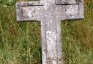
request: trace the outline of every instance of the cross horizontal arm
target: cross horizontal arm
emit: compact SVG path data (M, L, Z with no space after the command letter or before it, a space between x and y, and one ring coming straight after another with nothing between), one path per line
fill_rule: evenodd
M66 17L65 18L64 20L68 20L79 19L83 19L84 17L84 4L83 0L82 1L77 3L78 4L70 5L66 5L64 6L65 12L66 13L64 13ZM81 0L77 0L79 1Z
M17 2L16 5L17 10L16 8L17 14L17 21L26 21L35 20L40 21L44 18L45 14L43 12L47 11L45 10L46 6L44 3L44 1L42 0L43 1L38 1L24 2ZM65 1L70 4L72 5L62 4L64 5L59 5L55 4L55 9L57 10L54 10L55 12L56 17L60 17L57 19L62 20L66 20L79 19L83 19L84 17L84 4L83 0L73 0L74 1L79 2L75 4L71 4L70 1L73 1L71 0L67 0L69 1L64 0L60 0L60 1L64 2ZM56 2L59 1L59 0L56 0Z
M17 16L17 21L25 21L36 20L41 21L42 11L42 9L41 9L43 5L43 1L39 2L41 1L33 1L29 2L17 2L16 5L17 10L16 8Z

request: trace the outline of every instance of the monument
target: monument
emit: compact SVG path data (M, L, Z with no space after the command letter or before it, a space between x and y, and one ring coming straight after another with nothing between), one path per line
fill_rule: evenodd
M34 20L41 21L41 28L42 44L41 42L42 48L42 64L63 64L62 59L62 52L61 37L61 27L60 29L61 20L64 21L62 20L83 19L84 17L84 1L82 0L39 0L41 1L37 1L23 2L17 2L16 4L17 20L18 22L25 21L29 21Z

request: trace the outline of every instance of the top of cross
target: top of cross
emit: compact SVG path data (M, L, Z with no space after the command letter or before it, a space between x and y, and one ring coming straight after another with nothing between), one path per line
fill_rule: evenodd
M84 18L84 4L83 0L41 0L39 1L24 2L17 2L16 6L17 8L17 21L33 20L35 20L42 21L40 20L44 18L44 17L47 13L51 13L50 10L50 8L53 12L53 15L57 15L55 16L60 18L57 18L61 20L72 19L80 19ZM46 14L44 13L47 12Z

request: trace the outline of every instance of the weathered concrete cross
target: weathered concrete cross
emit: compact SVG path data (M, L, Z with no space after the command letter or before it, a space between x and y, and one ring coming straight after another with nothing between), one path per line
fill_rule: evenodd
M42 0L40 1L23 2L17 2L16 6L17 8L17 21L25 21L34 20L41 21L41 25L42 39L42 64L60 64L64 63L62 61L62 57L61 42L61 31L60 26L61 22L59 21L63 20L76 19L80 19L84 18L84 11L83 7L84 8L83 4L84 4L83 0Z

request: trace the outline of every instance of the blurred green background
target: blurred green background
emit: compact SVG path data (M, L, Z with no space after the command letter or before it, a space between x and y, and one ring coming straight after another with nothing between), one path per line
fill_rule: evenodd
M37 21L31 22L17 22L16 19L16 9L15 5L17 1L22 1L24 0L0 0L0 64L42 64L41 61L42 61L41 56L41 33L40 31L41 27L40 22L35 22ZM61 25L62 35L62 40L63 58L64 64L93 64L93 0L84 0L85 4L85 16L84 20L77 20L67 21L63 21ZM23 1L27 1L28 0L26 0Z

